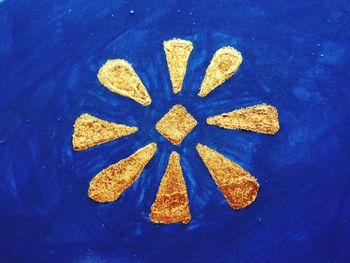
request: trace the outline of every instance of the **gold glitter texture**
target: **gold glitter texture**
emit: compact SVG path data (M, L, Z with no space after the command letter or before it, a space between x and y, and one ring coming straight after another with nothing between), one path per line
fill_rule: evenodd
M98 78L103 85L109 89L109 90L122 96L128 97L145 106L151 105L151 99L144 85L136 73L133 68L127 61L120 59L116 59L114 60L108 60L100 69L98 73Z
M201 97L207 96L210 92L216 88L229 78L235 73L242 62L242 58L241 54L235 49L231 47L224 47L218 50L217 50L212 59L208 67L198 95Z
M163 44L169 71L174 93L178 93L181 91L183 82L186 72L188 60L193 48L192 42L184 40L174 38L174 39L162 42Z
M207 119L207 124L212 125L218 126L227 129L240 129L250 131L274 135L279 129L278 113L277 109L272 106L265 104L259 105L243 108L211 117Z
M234 209L240 209L245 207L249 205L256 199L259 186L255 178L237 164L210 148L201 144L197 144L196 148L199 154L210 173L215 182L220 189L227 200L230 206Z
M72 142L74 150L79 151L84 150L93 146L97 145L120 138L134 133L138 131L138 128L110 122L97 118L89 114L83 114L76 119L74 126L74 130Z
M192 116L192 115L187 112L186 108L179 104L177 104L157 122L156 126L156 130L169 141L175 145L180 144L183 140L191 131L197 124L197 122Z
M155 223L161 223L166 224L175 223L179 222L187 224L191 220L191 216L189 208L189 203L186 186L181 167L180 162L180 156L177 152L172 152L169 158L168 166L162 179L154 203L152 204L150 216L151 221Z
M157 144L151 143L135 152L135 153L125 159L121 160L117 163L112 165L98 173L92 180L89 187L88 194L91 199L97 202L109 202L117 200L121 194L135 182L141 174L144 168L154 155L157 148Z
M204 163L212 177L232 208L237 209L246 207L256 199L259 186L256 179L238 165L214 150L199 143L196 148ZM91 180L88 192L89 197L98 202L110 202L118 199L121 194L134 183L141 174L144 168L154 155L157 148L156 143L151 143L128 157L104 169ZM188 223L191 219L188 196L180 162L180 155L174 151L170 156L167 168L162 179L154 202L151 208L150 219L156 223L173 223L177 222ZM207 118L207 125L213 125L228 129L239 129L269 134L275 134L279 129L278 112L274 107L264 104L235 110ZM98 78L103 85L113 92L132 99L146 107L152 103L151 98L146 88L131 65L127 61L120 59L114 59L106 62L100 69L98 73ZM73 148L78 151L137 132L137 128L119 124L107 122L87 114L83 114L74 123ZM204 76L198 95L203 98L223 83L237 71L242 61L241 53L232 47L221 47L213 56ZM193 45L190 41L175 38L163 42L163 44L174 94L181 92L187 69L188 60L193 50ZM156 130L169 141L176 145L180 144L198 123L182 105L177 104L164 115L156 124Z

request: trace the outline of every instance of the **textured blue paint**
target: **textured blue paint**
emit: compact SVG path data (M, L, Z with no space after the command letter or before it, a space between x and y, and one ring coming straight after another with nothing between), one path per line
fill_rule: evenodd
M349 1L252 1L135 1L1 0L0 5L0 165L0 262L350 262L350 225L350 108ZM231 210L209 175L194 149L197 142L205 143L231 158L259 179L261 187L257 200L249 207L240 211ZM148 214L171 150L180 151L188 190L193 220L187 225L158 226L149 221ZM88 183L97 172L154 140L160 148L137 182L116 202L105 204L93 203L87 196ZM263 101L279 108L281 131L274 136L237 131L229 131L205 125L205 117ZM80 152L73 152L71 146L72 125L76 117L85 112L113 121L140 126L138 134ZM112 93L99 83L96 76L99 67L109 58L124 58L131 62L150 92L154 103L149 107L143 107L132 101ZM196 95L207 66L216 49L230 44L242 52L244 61L236 75L203 100ZM179 37L193 41L194 45L182 94L172 95L162 42L173 37ZM155 131L154 124L175 103L183 103L200 123L180 146L173 146Z

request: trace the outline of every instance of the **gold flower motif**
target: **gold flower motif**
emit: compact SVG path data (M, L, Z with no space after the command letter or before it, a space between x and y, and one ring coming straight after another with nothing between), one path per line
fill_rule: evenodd
M195 147L198 153L207 169L229 204L234 209L241 209L251 204L256 199L259 186L257 179L237 164L216 151L200 143ZM155 154L157 149L157 144L152 142L128 157L108 167L100 172L91 180L88 194L91 199L97 202L109 202L114 201L138 179L145 167ZM187 190L180 162L180 155L176 152L172 152L169 157L168 165L162 179L150 213L150 220L155 223L161 223L166 224L179 222L187 224L191 219ZM262 104L235 110L207 118L207 125L214 125L226 129L238 129L273 135L279 130L278 112L276 108L266 104ZM98 78L102 84L111 91L134 100L144 106L150 105L152 101L144 85L132 67L127 61L120 59L114 59L106 62L100 69L98 73ZM82 114L76 121L74 125L73 142L73 149L79 151L138 132L138 127L131 127L124 124L118 124L102 120L88 114ZM204 97L234 75L242 62L241 53L232 47L223 47L215 53L206 71L198 96ZM156 124L156 130L169 141L176 145L180 144L198 123L183 105L176 104ZM186 74L188 60L194 46L191 41L178 39L171 39L163 43L171 81L175 95L181 91L184 78Z

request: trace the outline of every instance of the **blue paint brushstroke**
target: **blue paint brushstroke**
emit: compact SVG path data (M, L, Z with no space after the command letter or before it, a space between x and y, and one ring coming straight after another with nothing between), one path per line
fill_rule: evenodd
M348 29L350 9L347 1L297 1L291 2L251 1L109 1L44 1L0 0L0 160L1 166L0 197L0 262L348 262L350 258L348 247L350 240L350 145L349 132L350 34ZM245 210L233 211L218 190L195 150L195 145L201 141L238 163L258 179L261 186L257 200ZM105 204L93 203L87 196L88 182L102 169L126 157L152 141L158 142L158 150L138 181L116 202ZM179 151L189 195L192 220L188 225L156 225L150 222L148 214L172 150ZM238 131L230 131L206 125L205 120L208 116L264 102L276 106L279 112L281 130L274 136ZM108 120L141 127L136 134L80 152L73 152L71 145L74 119L86 112ZM101 85L96 76L98 69L110 58L123 58L131 63L148 89L153 101L151 107L144 107L126 98L112 93ZM243 63L235 75L204 99L196 96L206 69L216 49L231 44L243 54ZM182 92L176 96L172 92L162 42L174 37L188 39L194 43ZM153 125L176 103L182 103L199 123L180 146L174 146L159 135Z

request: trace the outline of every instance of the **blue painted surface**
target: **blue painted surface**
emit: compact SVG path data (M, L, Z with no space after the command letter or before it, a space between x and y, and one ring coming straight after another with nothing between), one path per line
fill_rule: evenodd
M350 225L350 113L350 60L349 5L347 1L165 1L47 1L1 0L0 5L0 124L0 256L1 262L350 262ZM194 149L198 142L206 144L232 159L258 178L261 187L257 200L245 210L233 211L223 198ZM193 220L187 225L154 225L147 216L172 149L180 152L189 195ZM87 198L88 183L95 174L152 141L158 142L159 149L137 182L115 203L97 204ZM274 136L237 131L230 131L206 125L204 120L210 115L264 102L279 108L281 131ZM107 120L138 126L141 130L137 134L81 152L73 152L71 145L72 125L76 117L86 112ZM99 67L109 58L124 58L132 64L148 89L153 101L151 107L144 107L128 99L112 93L99 83L96 76ZM244 60L238 73L203 100L196 95L208 64L215 51L224 45L232 45L242 52ZM173 95L161 41L178 36L194 42L182 94ZM173 146L154 130L155 122L176 103L184 104L200 123L180 146Z

